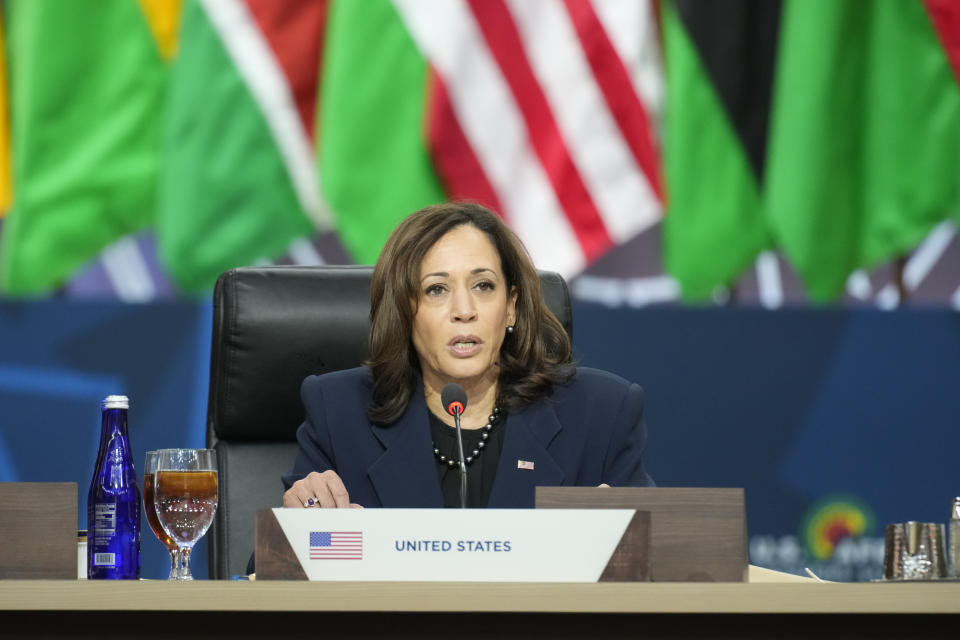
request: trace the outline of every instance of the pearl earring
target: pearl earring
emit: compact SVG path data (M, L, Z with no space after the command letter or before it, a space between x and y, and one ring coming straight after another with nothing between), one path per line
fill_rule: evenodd
M506 330L507 334L513 334L514 332L514 326L512 325L510 325L506 327Z

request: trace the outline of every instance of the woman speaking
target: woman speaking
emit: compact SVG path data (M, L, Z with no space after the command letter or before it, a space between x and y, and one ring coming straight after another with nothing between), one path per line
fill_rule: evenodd
M468 484L467 507L533 507L535 486L646 486L652 484L641 459L645 436L642 389L610 373L572 365L570 338L542 300L539 277L517 236L492 212L474 203L454 203L428 207L409 216L391 234L375 266L371 288L370 358L365 366L306 378L300 390L307 416L297 433L299 451L292 470L285 476L285 507L429 507L460 506L460 459L454 419L444 408L440 393L449 382L460 384L467 396L461 420Z

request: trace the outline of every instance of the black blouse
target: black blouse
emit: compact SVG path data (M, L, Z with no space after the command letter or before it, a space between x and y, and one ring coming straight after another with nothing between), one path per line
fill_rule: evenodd
M491 430L484 448L472 463L467 466L468 487L467 506L485 508L488 504L503 445L504 426L506 422L506 413L501 411ZM430 421L431 437L435 447L448 459L459 460L457 444L456 429L446 424L431 412L428 412ZM460 471L456 465L452 467L435 456L438 475L446 507L460 508ZM464 455L469 457L482 439L483 429L462 429Z

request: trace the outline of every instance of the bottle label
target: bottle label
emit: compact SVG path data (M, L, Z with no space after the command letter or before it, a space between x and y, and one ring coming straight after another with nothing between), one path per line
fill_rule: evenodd
M107 567L112 567L116 565L115 557L115 553L94 553L94 566Z
M94 542L94 547L104 546L108 545L115 532L116 524L116 515L117 505L110 503L95 503L95 514L94 531L95 535Z

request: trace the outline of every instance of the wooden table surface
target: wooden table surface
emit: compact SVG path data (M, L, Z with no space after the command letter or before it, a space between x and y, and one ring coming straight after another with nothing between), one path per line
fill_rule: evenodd
M0 611L158 611L375 612L651 613L874 614L960 614L960 583L821 583L811 582L767 583L610 583L585 584L553 583L392 583L199 581L182 583L161 581L0 581Z

